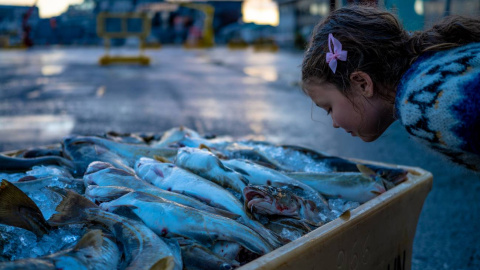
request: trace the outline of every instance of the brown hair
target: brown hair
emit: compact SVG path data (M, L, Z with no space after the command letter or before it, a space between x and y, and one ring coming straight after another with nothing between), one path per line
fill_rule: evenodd
M362 5L353 5L333 11L330 15L318 24L313 31L312 36L305 53L302 65L302 83L308 83L313 79L333 83L345 96L349 96L350 83L349 78L351 73L360 70L367 73L372 79L376 88L376 94L385 99L393 102L391 93L384 93L379 89L395 89L404 73L415 60L423 53L430 51L437 51L457 47L468 43L480 41L480 19L457 16L448 16L428 30L416 32L411 35L406 31L392 13L375 7ZM342 49L348 51L347 61L339 61L335 74L331 71L324 57L329 50L327 41L330 33L342 43Z

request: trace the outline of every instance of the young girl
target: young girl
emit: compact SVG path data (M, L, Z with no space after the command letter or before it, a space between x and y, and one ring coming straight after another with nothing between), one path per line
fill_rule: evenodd
M362 6L352 6L336 10L316 26L302 64L303 90L317 106L323 108L331 117L335 128L342 128L353 136L359 136L363 141L370 142L375 140L398 118L409 133L456 162L462 164L471 169L480 171L480 20L456 16L448 17L425 32L407 33L392 14L374 7Z

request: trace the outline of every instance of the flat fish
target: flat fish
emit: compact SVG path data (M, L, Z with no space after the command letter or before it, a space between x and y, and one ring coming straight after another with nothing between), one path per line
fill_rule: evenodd
M119 268L132 269L172 269L175 267L174 258L172 252L166 244L151 230L142 223L137 221L104 211L86 198L71 191L63 192L59 191L64 198L57 207L57 213L52 216L48 221L53 225L58 225L94 222L102 224L115 236L117 242L122 243L122 248L125 259L125 265Z
M119 207L127 207L151 229L159 235L166 236L172 234L194 239L201 243L205 243L210 244L218 240L224 240L236 242L248 249L259 254L264 254L269 252L273 249L255 231L231 219L199 210L141 192L132 192L113 201L100 204L102 209L109 211L114 211Z

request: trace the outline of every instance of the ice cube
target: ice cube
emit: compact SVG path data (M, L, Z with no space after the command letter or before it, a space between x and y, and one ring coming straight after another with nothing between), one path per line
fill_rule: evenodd
M300 232L292 230L288 230L287 228L283 228L280 234L281 237L289 240L293 241L301 237L302 236Z
M34 176L38 178L46 177L51 176L59 176L63 177L72 178L72 175L64 168L59 166L51 165L47 166L41 165L39 166L34 166L33 165L32 170L26 172L27 175Z

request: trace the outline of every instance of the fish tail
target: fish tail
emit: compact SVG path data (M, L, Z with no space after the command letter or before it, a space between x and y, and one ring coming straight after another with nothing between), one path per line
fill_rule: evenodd
M149 270L170 270L174 268L175 266L175 264L173 256L167 256L158 261L152 266L151 266Z
M246 223L246 225L256 232L258 234L274 249L279 247L283 245L284 244L281 237L274 232L266 228L260 223L254 220L249 219ZM244 221L248 218L243 218Z
M63 199L57 207L56 210L57 213L53 215L49 220L50 224L60 225L78 223L83 223L87 222L86 218L86 214L85 210L91 208L98 208L98 206L84 197L74 192L69 190L65 191L64 190L52 189L53 190L61 195Z
M6 180L3 179L0 185L0 223L25 229L33 232L39 237L47 233L51 228L50 226L44 218L39 208L26 194L14 185Z
M99 229L95 229L88 231L77 243L73 249L77 251L84 248L89 247L94 247L96 251L97 250L101 249L101 248L103 244L103 234L101 230Z

